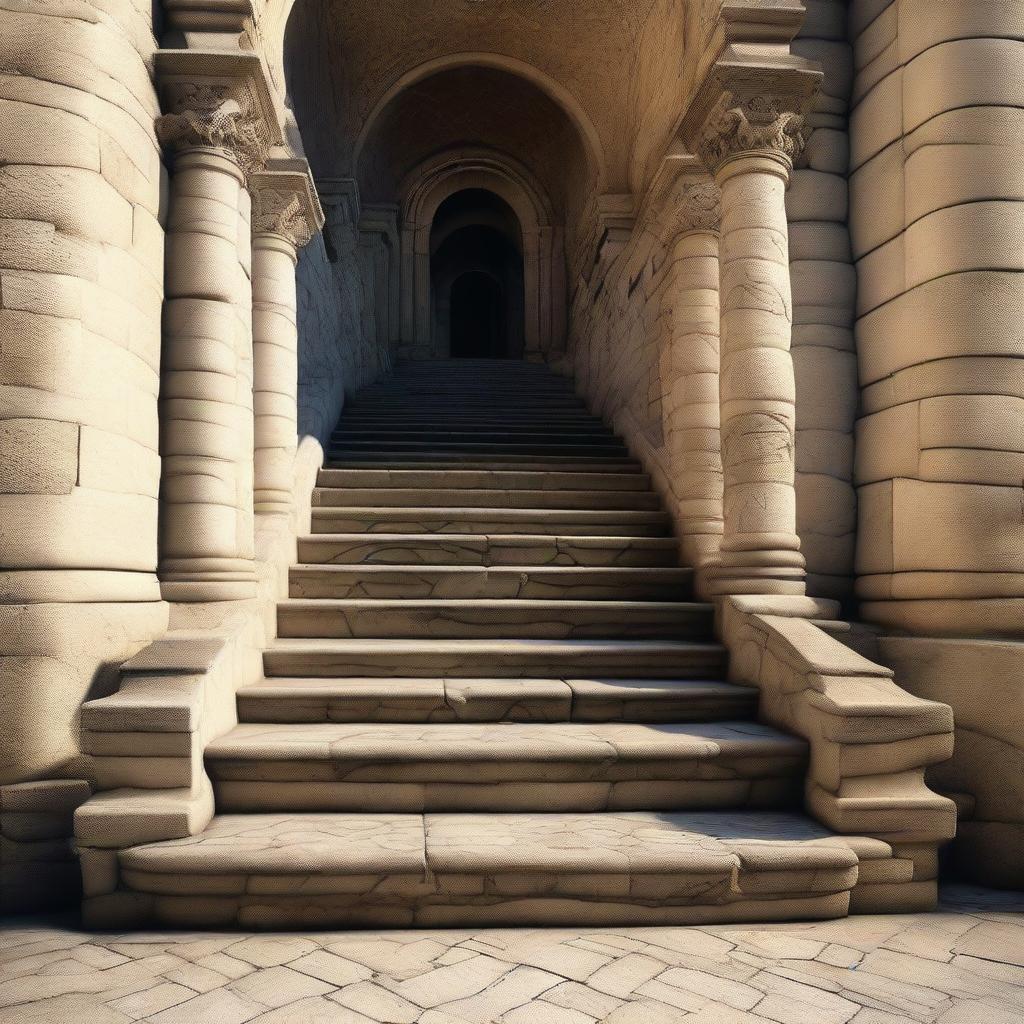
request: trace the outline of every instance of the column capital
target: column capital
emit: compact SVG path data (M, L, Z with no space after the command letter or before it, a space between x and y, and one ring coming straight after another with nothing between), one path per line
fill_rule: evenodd
M271 160L266 169L252 172L249 177L249 186L253 202L252 230L254 235L279 235L297 248L304 247L323 226L324 216L306 160Z
M247 172L262 165L271 147L283 141L282 130L263 63L256 54L233 51L182 50L158 50L156 54L156 74L164 114L156 120L157 135L162 145L173 151L197 147L223 150Z
M720 61L715 65L684 118L683 125L684 137L701 159L708 171L717 175L730 161L750 157L762 158L777 164L779 176L785 176L802 154L805 143L806 118L822 78L821 70L798 58L788 58L776 64L752 64L740 61Z

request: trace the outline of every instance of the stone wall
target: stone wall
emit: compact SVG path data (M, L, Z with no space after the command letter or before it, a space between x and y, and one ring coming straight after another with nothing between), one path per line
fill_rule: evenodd
M856 584L865 618L918 633L966 635L1020 634L1024 626L1024 551L1021 508L1024 453L1024 378L1020 369L1024 346L1024 247L1024 178L1022 174L1024 10L1020 4L979 0L938 4L924 0L855 0L850 11L856 66L851 128L851 233L858 274L857 342L862 399L856 458L860 509Z
M849 153L847 118L852 75L852 53L847 37L847 0L805 0L807 15L792 49L797 55L820 62L826 74L809 120L808 142L803 160L793 173L787 200L793 297L792 353L796 383L796 476L797 526L807 566L809 594L846 600L851 596L857 507L853 481L853 431L859 401L853 326L856 286L847 221L848 203L847 172Z
M319 235L301 251L297 268L299 346L298 423L300 437L313 436L325 446L339 416L346 397L379 375L387 366L387 350L377 342L373 313L375 304L372 280L365 280L358 267L356 232L350 228L332 231L329 237L335 262L329 260L323 237Z
M115 684L114 665L163 630L168 616L157 587L158 396L163 276L162 197L165 179L152 123L159 110L148 67L155 44L149 3L108 0L74 2L55 12L51 5L29 0L0 6L0 350L0 566L0 633L4 640L0 669L0 783L68 776L86 771L78 746L78 714L82 699L108 691Z

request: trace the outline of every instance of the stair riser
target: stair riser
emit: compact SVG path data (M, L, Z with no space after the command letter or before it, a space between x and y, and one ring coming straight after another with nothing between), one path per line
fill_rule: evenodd
M390 781L370 781L364 772L349 773L340 764L335 772L311 774L313 762L295 762L304 772L298 780L269 779L266 772L258 772L258 778L246 778L245 766L222 762L212 769L218 813L339 812L415 813L420 812L537 813L744 808L771 810L798 807L803 791L798 765L786 764L759 767L756 778L597 781L591 778L563 778L563 765L540 765L533 779L489 781L474 770L480 766L465 765L469 778L422 782L409 778Z
M264 653L264 670L267 677L340 677L571 678L583 675L596 678L622 678L683 679L720 678L724 672L724 655L715 649L705 653L689 652L683 662L678 651L667 650L663 653L627 651L618 652L567 651L563 656L546 652L531 653L459 652L395 652L382 648L372 653L351 654L311 649L303 652L270 649Z
M407 570L327 569L295 567L290 574L290 594L291 598L374 599L512 598L547 600L664 600L669 601L688 600L691 590L691 577L687 572L666 572L664 582L640 572L627 574L608 572L539 571L527 569L484 569L459 572L418 569Z
M628 537L598 541L568 537L517 537L473 536L389 537L375 540L369 534L352 539L326 536L299 539L298 545L299 559L305 563L348 565L371 564L384 565L575 566L663 567L675 565L677 547L673 539Z
M367 452L378 456L385 454L399 456L414 452L461 453L490 459L495 455L507 455L526 456L539 455L572 458L578 457L623 458L629 455L625 446L601 443L582 443L578 444L551 442L528 443L510 442L492 443L466 440L456 442L416 440L332 440L331 449L332 455L347 457L349 453Z
M546 877L503 875L497 880L507 893L482 894L493 887L493 879L462 875L432 874L433 883L424 896L422 876L367 876L364 882L385 895L364 898L350 892L362 881L343 876L335 885L347 895L295 895L308 892L308 878L244 876L219 880L236 893L285 889L288 895L208 895L204 885L201 905L195 896L157 895L148 909L149 919L159 926L195 929L199 927L284 931L427 928L646 927L693 926L721 923L828 920L847 916L850 898L848 889L832 894L780 898L759 893L749 898L733 896L717 903L718 885L699 875L695 882L684 876L600 875L564 877L560 889ZM130 877L129 887L141 893L158 884L142 875ZM589 899L583 889L588 882L603 893ZM173 884L173 878L166 883L165 893ZM701 892L686 895L692 887ZM469 891L480 895L457 895Z
M598 510L657 511L661 505L659 497L653 493L621 491L556 491L465 489L454 490L419 488L319 488L313 492L314 507L391 507L402 508L447 507Z
M507 471L439 470L338 470L324 469L318 475L318 486L322 488L348 488L352 489L375 488L417 488L467 491L479 488L500 491L523 490L529 491L644 492L650 488L650 477L645 474L606 473L583 473Z
M718 696L622 700L573 697L568 685L552 680L549 685L527 686L525 693L505 700L472 690L459 695L463 700L446 699L444 685L425 687L426 692L416 697L389 693L385 683L376 694L370 694L365 683L358 687L362 696L347 696L343 692L331 697L313 694L298 696L293 692L302 684L283 685L278 696L257 695L259 688L241 692L238 698L239 721L254 723L306 723L329 722L394 723L585 722L709 722L722 719L741 720L754 716L757 698L742 693L733 698Z
M459 534L484 535L542 535L612 537L665 537L668 532L667 523L661 516L653 515L650 521L573 521L564 517L552 518L501 517L499 512L490 517L465 515L464 510L453 510L451 516L417 514L413 509L408 514L400 509L384 508L361 514L313 509L312 528L314 534L360 533Z
M711 627L710 616L706 611L687 612L657 605L642 610L609 608L607 602L586 606L560 604L550 609L518 609L514 607L461 605L448 608L383 608L371 600L360 606L344 608L281 605L278 609L278 636L289 638L385 639L391 637L454 639L492 638L547 639L685 639L707 635Z
M447 453L412 453L395 458L380 457L371 453L356 453L345 456L332 454L325 462L325 469L350 469L462 471L466 470L533 471L545 466L560 472L608 473L632 476L640 472L640 465L633 459L576 458L568 459L557 457L535 456L525 460L519 456L509 455L482 459L478 456Z

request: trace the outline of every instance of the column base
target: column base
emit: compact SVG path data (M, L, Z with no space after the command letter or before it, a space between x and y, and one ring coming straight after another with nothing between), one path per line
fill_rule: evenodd
M242 559L198 559L194 560L178 560L161 564L159 571L161 597L171 603L201 603L243 600L253 598L257 595L257 579L254 561Z
M788 565L742 564L729 564L721 561L716 565L708 567L704 573L703 588L710 597L721 597L735 595L788 595L803 596L806 592L806 573L802 565Z

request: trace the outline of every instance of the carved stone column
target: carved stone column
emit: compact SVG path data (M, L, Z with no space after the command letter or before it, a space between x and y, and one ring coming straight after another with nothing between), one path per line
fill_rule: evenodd
M668 258L671 262L670 278L665 292L666 340L661 359L663 386L663 419L682 558L695 569L695 592L702 597L707 594L707 572L717 562L722 530L722 471L719 430L719 246L720 192L711 179L686 176L678 181L668 199Z
M157 135L173 160L166 242L165 287L161 393L161 451L162 459L159 573L163 597L171 602L203 602L243 599L254 595L252 354L249 214L250 204L244 174L262 161L275 138L273 108L257 62L249 55L185 51L157 51L157 71L165 113L157 122Z
M248 178L253 201L253 330L255 445L255 512L287 514L291 510L295 451L297 443L297 407L298 345L296 277L297 249L303 247L323 225L323 216L305 160L271 161L267 170L255 172Z
M812 76L798 75L785 91L773 92L754 76L741 84L724 89L704 120L698 151L722 191L720 266L720 407L724 494L724 529L719 566L710 585L711 593L803 594L806 569L796 528L795 488L795 383L791 352L792 306L785 195L793 162L803 148L803 111L818 81Z

